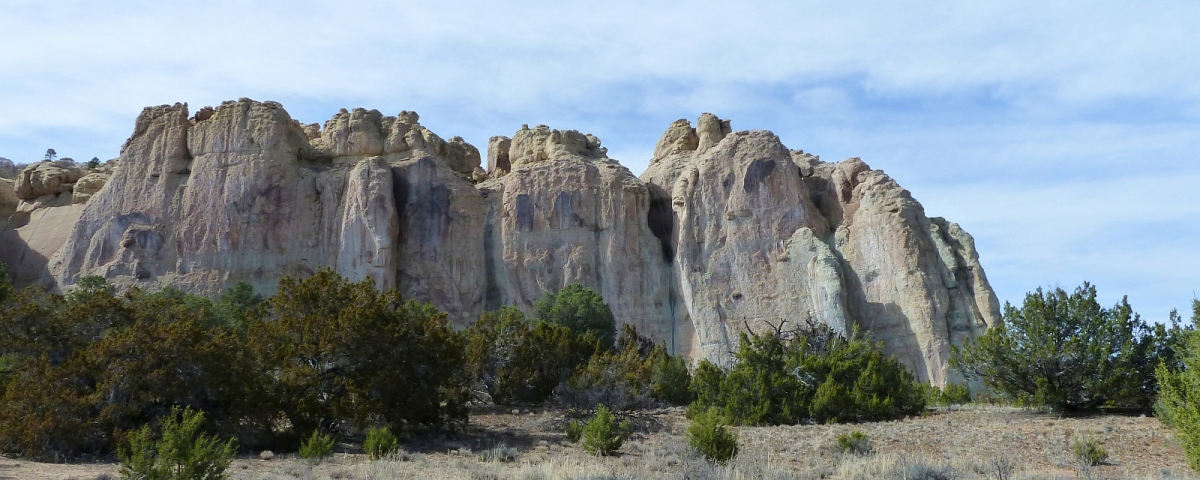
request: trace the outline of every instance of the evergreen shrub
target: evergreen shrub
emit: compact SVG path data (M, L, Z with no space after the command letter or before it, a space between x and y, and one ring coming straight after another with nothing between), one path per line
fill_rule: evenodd
M319 463L332 455L334 443L332 436L327 434L323 434L318 430L314 430L311 436L302 442L298 453L301 458L306 460L311 463Z
M688 445L699 452L710 462L723 463L727 462L738 454L738 435L727 428L717 408L711 408L704 412L694 415L687 431Z
M632 426L626 421L618 424L609 409L602 404L597 406L595 415L584 427L582 433L584 450L595 455L608 456L615 455L625 441L632 433Z
M377 460L388 457L396 452L398 448L398 439L390 431L387 427L370 428L363 443L363 449L372 460Z
M731 423L747 425L856 422L894 419L919 413L925 408L925 387L894 358L883 353L881 344L867 340L855 332L848 339L819 324L811 324L805 329L787 333L780 328L764 334L741 334L735 361L730 368L724 369L703 360L693 376L692 385L696 400L688 407L689 417L716 406Z
M1179 350L1177 363L1164 362L1159 365L1156 372L1160 387L1160 393L1155 409L1157 418L1165 425L1171 428L1182 445L1188 462L1193 470L1200 471L1200 336L1190 331L1186 336L1184 347ZM1200 300L1193 300L1193 324L1200 323Z
M985 334L952 351L951 366L964 372L968 378L981 379L987 387L1015 403L1045 408L1054 411L1093 411L1104 408L1151 410L1159 388L1155 368L1161 363L1178 368L1175 351L1182 348L1184 334L1193 327L1180 327L1178 315L1172 314L1170 326L1159 324L1152 327L1135 314L1126 299L1109 309L1102 308L1096 299L1096 288L1086 282L1071 293L1057 288L1047 293L1040 289L1027 295L1021 308L1005 304L1003 322L989 329Z
M175 407L162 420L159 438L155 438L148 424L130 435L128 448L119 450L121 478L128 480L218 480L226 478L225 472L232 462L236 451L233 440L224 443L200 431L205 417L202 412Z

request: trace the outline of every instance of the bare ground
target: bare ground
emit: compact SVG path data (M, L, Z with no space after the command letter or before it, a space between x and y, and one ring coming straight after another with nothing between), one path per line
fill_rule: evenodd
M736 428L741 438L741 455L727 466L711 466L686 447L686 420L678 408L652 414L659 427L635 434L616 457L598 458L586 454L576 445L568 443L561 432L564 417L554 410L478 409L465 432L410 441L394 459L371 461L359 453L340 453L315 467L288 454L264 461L256 455L237 458L229 472L233 479L387 479L396 478L451 479L620 479L663 478L678 479L809 478L1193 478L1179 445L1155 418L1136 416L1101 416L1066 418L1015 408L973 406L950 410L931 410L927 416L896 421L853 425L822 425ZM117 466L111 463L47 464L0 457L0 479L94 479L117 475ZM1091 467L1079 464L1070 450L1073 438L1095 438L1110 454L1106 463ZM837 435L858 429L868 434L875 447L869 455L841 454L836 447Z

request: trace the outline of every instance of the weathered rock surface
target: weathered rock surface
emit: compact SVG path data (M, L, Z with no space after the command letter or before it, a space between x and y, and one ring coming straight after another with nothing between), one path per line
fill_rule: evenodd
M858 328L880 340L922 379L944 383L948 349L998 320L998 303L988 284L970 236L954 223L927 217L919 204L890 178L855 158L831 165L800 151L789 151L776 136L766 131L733 132L729 122L704 113L694 127L684 119L673 123L658 143L650 166L639 179L607 154L599 139L576 131L524 126L511 137L491 137L484 172L478 150L458 136L447 141L420 125L414 111L388 117L373 109L342 110L322 126L295 122L277 103L245 99L202 109L189 119L186 104L145 108L116 163L91 172L47 162L29 167L0 196L0 214L11 208L9 228L0 230L1 259L17 267L20 282L40 281L67 289L85 275L102 275L121 285L172 286L212 296L241 279L270 294L283 275L306 276L326 266L354 280L366 278L443 309L460 328L475 320L482 311L510 304L528 310L541 295L575 281L600 291L621 323L631 323L689 357L728 360L740 332L811 318L845 332Z
M11 215L16 212L17 208L20 203L20 198L16 196L15 183L12 179L0 178L0 230L6 229Z
M789 152L770 132L729 132L728 123L708 114L701 116L696 132L689 132L687 121L674 122L660 142L656 157L641 178L657 193L652 215L670 220L673 230L657 232L674 253L676 316L686 316L697 332L693 351L710 358L728 358L739 331L763 329L809 317L846 332L856 327L880 340L921 378L941 385L947 378L946 363L951 346L979 333L999 318L998 301L986 281L970 236L956 225L939 218L927 218L919 204L882 171L872 170L858 158L831 165L801 151Z
M62 160L58 161L44 161L27 167L18 174L16 185L17 196L23 200L32 200L45 195L56 195L70 190L69 185L74 183L84 175L85 168L71 161Z
M651 197L647 187L616 161L607 158L605 150L594 136L540 126L533 129L523 128L512 137L509 153L512 169L506 176L478 185L488 202L485 238L487 309L512 304L528 310L545 291L556 291L570 283L580 283L601 292L618 319L673 345L677 334L670 312L668 265L663 257L660 244L649 229L647 214Z

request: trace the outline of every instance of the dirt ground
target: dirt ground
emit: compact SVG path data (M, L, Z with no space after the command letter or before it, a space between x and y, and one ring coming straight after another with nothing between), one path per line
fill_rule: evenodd
M710 465L686 447L686 421L680 408L651 413L652 423L624 444L618 457L594 458L566 440L561 432L563 417L558 411L538 409L476 409L465 432L407 442L395 458L373 462L350 449L314 466L290 455L279 455L265 461L258 454L239 457L228 472L233 479L379 479L402 478L445 479L611 479L671 478L676 479L815 478L1193 478L1179 445L1156 419L1142 416L1102 416L1066 418L1015 408L972 406L929 411L927 416L896 421L853 425L823 425L738 428L741 452L729 465ZM0 457L0 479L78 479L117 478L117 466L111 463L47 464ZM1110 456L1101 466L1087 467L1076 461L1070 447L1073 439L1096 438ZM875 446L868 455L842 454L836 447L836 436L853 430L866 432Z

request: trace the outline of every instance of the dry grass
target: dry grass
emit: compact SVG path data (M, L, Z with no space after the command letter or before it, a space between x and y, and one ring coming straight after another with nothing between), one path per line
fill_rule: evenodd
M1192 478L1180 448L1156 419L1132 416L1105 416L1066 418L1004 407L970 407L961 409L930 411L926 417L868 424L765 427L740 427L741 455L727 466L711 465L686 448L684 433L687 423L678 409L656 413L659 428L635 434L615 458L591 457L563 439L561 414L549 410L513 415L510 408L475 411L469 428L464 433L410 441L396 458L372 462L363 455L341 453L315 467L288 455L267 461L251 455L237 460L229 473L236 479L392 479L396 478L447 479L641 479L645 478L700 479L796 479L819 478L860 479L911 479ZM51 465L0 459L0 478L94 478L105 471L115 473L114 465ZM1080 437L1097 438L1111 455L1105 465L1087 466L1072 457L1071 440ZM842 454L837 447L837 435L855 429L868 433L875 447L869 455Z

